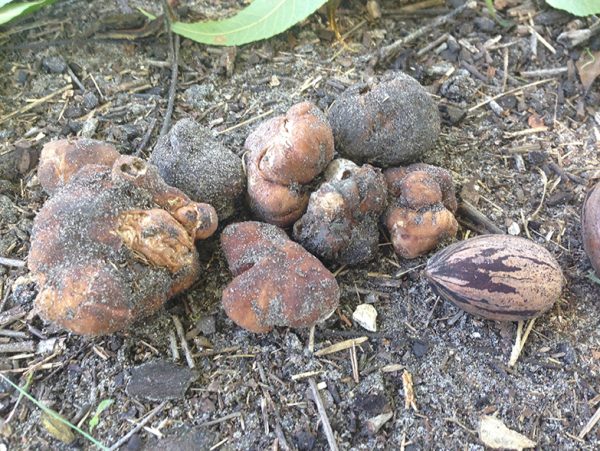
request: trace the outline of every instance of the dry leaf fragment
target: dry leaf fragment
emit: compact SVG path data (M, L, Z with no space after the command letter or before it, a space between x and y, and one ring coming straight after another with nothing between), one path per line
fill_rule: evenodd
M600 74L600 50L592 53L583 53L582 55L576 64L582 84L585 90L588 91L596 79Z
M504 423L496 417L486 415L481 417L479 432L480 438L485 445L493 449L497 449L520 450L534 447L536 443L519 433L506 427Z
M52 436L58 440L66 444L70 444L75 440L75 436L72 430L66 424L62 422L56 417L45 412L43 412L41 419L42 425L47 432Z
M540 128L545 126L543 118L541 117L536 113L532 113L529 117L527 122L531 129L532 128Z

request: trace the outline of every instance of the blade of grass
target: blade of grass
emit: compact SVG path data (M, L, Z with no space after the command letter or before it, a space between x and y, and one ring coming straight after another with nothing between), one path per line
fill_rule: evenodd
M36 399L25 390L19 386L15 384L0 372L0 376L10 385L14 388L22 395L47 414L79 433L81 435L103 451L107 451L108 448L89 434L71 423L54 411L46 406Z

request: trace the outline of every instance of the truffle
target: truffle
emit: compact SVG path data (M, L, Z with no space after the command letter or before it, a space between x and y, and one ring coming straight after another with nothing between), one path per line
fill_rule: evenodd
M409 163L417 160L433 147L440 132L440 118L436 104L421 85L414 78L402 73L398 73L392 79L367 86L358 86L350 89L339 97L331 106L328 116L333 132L337 149L342 156L358 163L369 163L379 166L386 167Z
M122 156L110 167L103 165L84 165L43 207L35 218L28 264L39 285L36 307L42 316L78 334L101 335L124 329L136 320L153 313L159 309L167 299L188 288L201 272L194 239L209 236L217 227L216 211L209 205L194 203L177 189L167 186L157 173L156 168L135 157Z
M251 208L259 218L269 223L284 227L293 224L305 211L308 201L308 185L321 173L333 158L334 148L332 132L325 116L316 106L308 102L293 105L284 116L275 117L259 125L247 138L245 144L246 154L245 159L248 178L248 195Z
M369 165L358 166L347 160L334 160L326 170L326 181L311 195L306 213L294 224L293 233L294 239L299 242L312 253L326 260L349 265L353 265L365 262L373 258L377 254L379 240L378 221L387 204L387 191L385 178L380 170Z
M441 168L425 164L418 163L405 167L387 169L384 174L387 182L389 195L389 205L384 218L384 222L391 235L391 240L397 254L406 258L414 258L431 250L444 240L456 236L458 224L453 214L458 208L451 176L449 172Z
M297 327L308 327L328 317L337 307L340 295L338 285L334 277L317 258L289 239L284 231L273 225L251 221L227 225L221 236L222 247L234 278L224 290L222 300L225 313L239 326L256 333L266 333L276 326Z
M90 139L79 138L77 139L63 139L50 142L44 145L40 157L38 168L38 178L42 186L47 193L52 195L68 182L80 169L89 164L96 164L110 167L120 155L114 146L104 142Z
M149 161L157 167L160 175L168 184L181 190L193 200L197 202L207 202L214 206L221 220L232 216L235 211L235 203L244 191L245 185L245 178L241 158L231 151L215 138L213 132L190 119L184 119L177 122L165 136L160 139L154 148Z

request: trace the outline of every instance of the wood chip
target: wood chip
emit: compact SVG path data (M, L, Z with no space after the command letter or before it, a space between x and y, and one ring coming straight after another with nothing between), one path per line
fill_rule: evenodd
M480 438L485 445L493 449L499 449L520 450L536 446L536 443L525 436L517 432L506 427L502 421L495 417L486 415L481 418L479 433Z
M405 409L409 409L412 408L416 413L418 410L416 405L416 401L414 391L412 376L407 370L404 370L402 376L403 387L405 399Z
M323 373L323 371L306 371L308 372L299 373L291 376L291 379L295 381L298 380L310 377L316 376Z
M318 357L330 354L351 348L352 347L363 343L368 341L368 337L364 336L356 338L347 340L335 344L320 350L313 354Z

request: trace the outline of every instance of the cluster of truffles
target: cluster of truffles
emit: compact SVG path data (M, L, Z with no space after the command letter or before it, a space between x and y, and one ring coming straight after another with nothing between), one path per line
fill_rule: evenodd
M456 200L449 172L425 164L378 169L412 162L433 146L441 127L436 106L416 80L402 74L381 83L349 91L334 103L328 116L308 101L293 105L285 114L260 123L245 141L243 160L216 140L212 132L189 120L181 120L156 145L148 163L136 157L123 156L110 144L87 140L58 141L45 145L39 165L39 180L51 197L36 218L29 264L41 287L36 303L43 316L76 333L102 335L125 328L135 320L156 311L169 298L191 286L201 270L194 241L214 234L218 221L232 216L245 190L251 212L264 223L252 221L228 225L221 235L221 245L234 278L223 292L223 309L235 323L253 332L264 333L277 326L308 327L328 317L339 304L339 288L334 276L317 257L329 263L356 265L373 259L378 252L380 224L388 228L396 253L410 259L433 249L440 241L456 235ZM349 159L334 159L334 136L338 154ZM295 242L279 227L288 228Z

